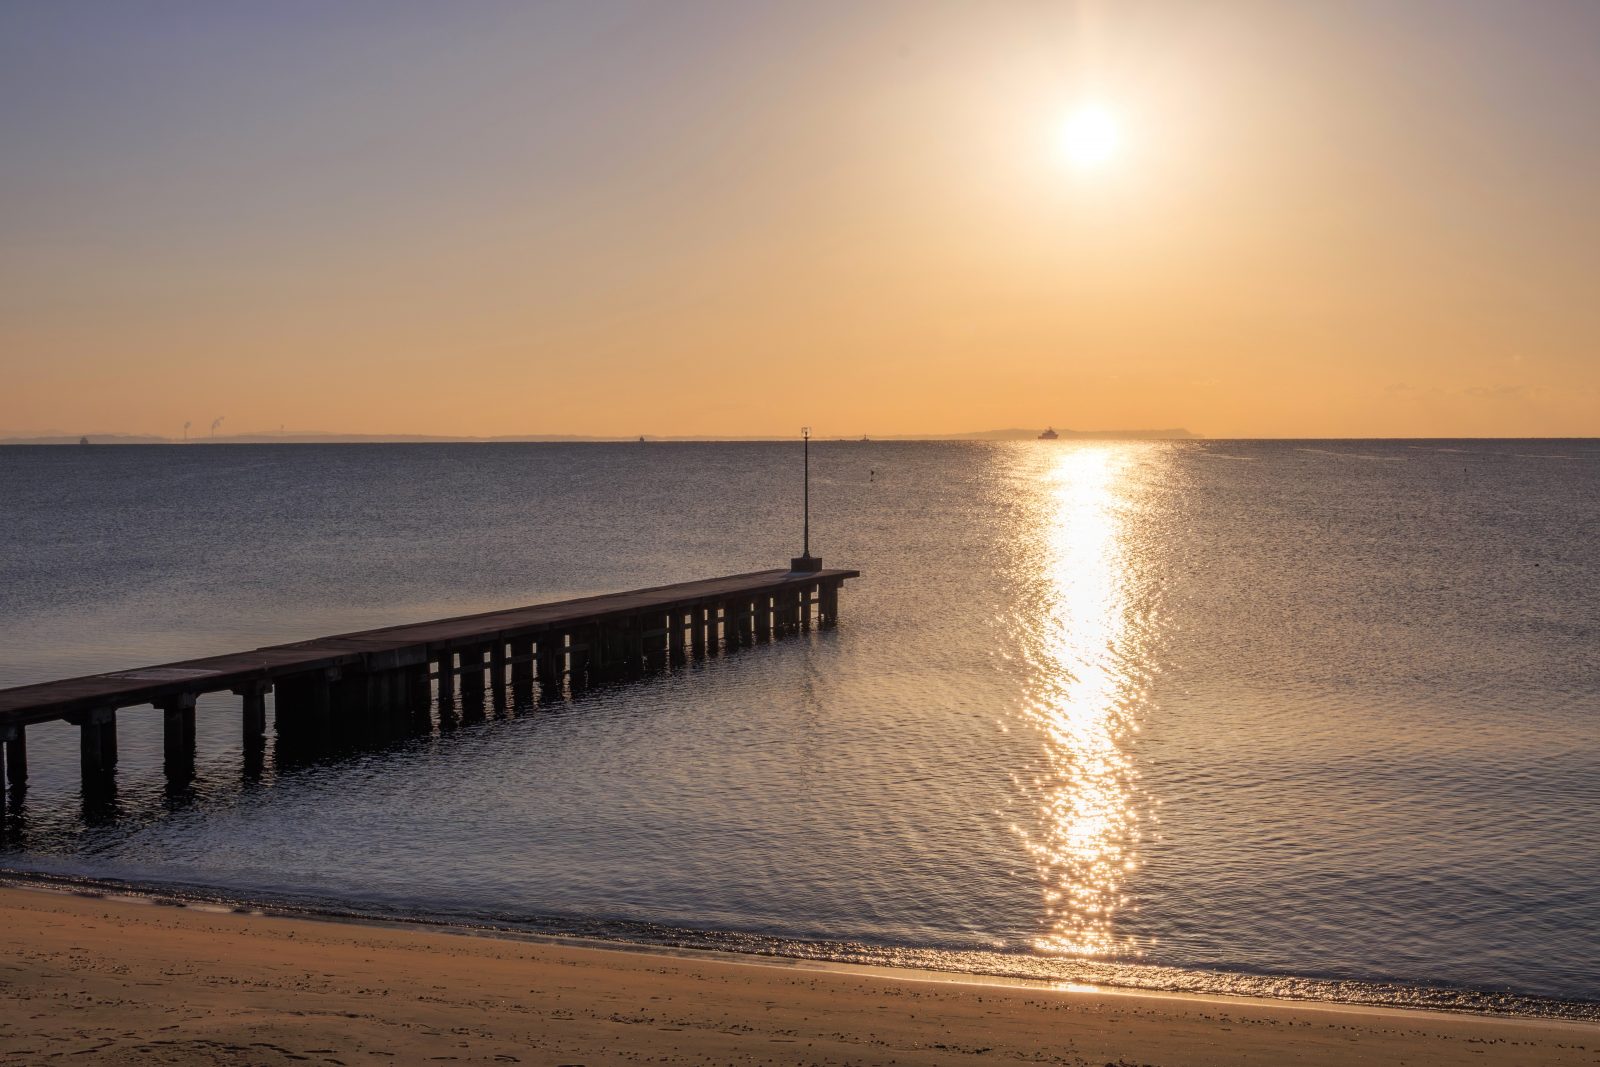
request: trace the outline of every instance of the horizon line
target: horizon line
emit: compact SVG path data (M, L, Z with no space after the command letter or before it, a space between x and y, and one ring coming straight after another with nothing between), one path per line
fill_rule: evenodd
M614 444L779 443L799 441L801 435L534 435L465 436L461 435L304 433L272 431L185 439L152 435L104 433L15 435L0 437L0 447L82 447L84 439L93 446L312 445L410 444ZM1250 435L1211 437L1185 430L1118 430L1090 431L1058 430L1062 441L1185 441L1213 443L1243 441L1598 441L1600 435L1476 435L1454 436L1422 435ZM814 443L876 443L953 442L998 443L1037 440L1037 430L1014 430L888 435L812 435Z

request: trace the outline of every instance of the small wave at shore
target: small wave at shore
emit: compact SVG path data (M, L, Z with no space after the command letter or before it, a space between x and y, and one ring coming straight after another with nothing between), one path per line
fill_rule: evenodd
M201 886L170 886L0 869L0 885L138 900L157 904L219 908L318 920L436 928L448 932L517 939L591 942L650 951L673 950L825 965L830 964L1044 983L1053 986L1201 996L1238 997L1600 1023L1600 1002L1567 1000L1496 990L1420 985L1376 979L1262 973L1245 970L1197 970L1148 964L847 941L802 940L758 933L677 927L662 924L573 916L482 917L404 912L395 908L316 899L246 898Z

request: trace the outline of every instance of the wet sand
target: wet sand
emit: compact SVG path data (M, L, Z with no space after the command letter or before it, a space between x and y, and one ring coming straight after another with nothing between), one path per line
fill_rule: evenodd
M1600 1064L1600 1025L1241 1000L1153 996L932 980L930 975L841 971L467 936L441 930L225 913L0 885L0 1062L319 1064L488 1063L573 1064L934 1064L1014 1062L1084 1065L1343 1064Z

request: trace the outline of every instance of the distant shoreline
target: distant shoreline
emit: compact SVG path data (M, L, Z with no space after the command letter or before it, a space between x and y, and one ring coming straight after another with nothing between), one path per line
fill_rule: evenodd
M186 439L146 435L91 433L85 435L57 433L0 437L0 445L82 445L85 437L91 445L121 444L166 445L270 444L471 443L722 443L794 441L798 435L739 436L699 435L518 435L474 436L291 432L237 434ZM813 439L818 442L870 443L876 441L997 441L1037 439L1043 429L1010 429L944 434L874 435L819 435ZM1057 430L1062 440L1202 440L1203 436L1181 428L1142 430Z

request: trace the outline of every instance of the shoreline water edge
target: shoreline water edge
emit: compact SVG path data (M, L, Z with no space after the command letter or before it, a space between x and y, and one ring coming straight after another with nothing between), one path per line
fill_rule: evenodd
M1600 1024L1600 1003L1490 990L1359 979L1182 968L996 952L954 951L899 945L796 939L762 934L566 916L536 916L514 921L353 906L349 903L229 894L206 886L157 884L13 870L0 867L0 893L16 890L183 909L392 930L409 930L544 945L626 951L742 964L800 968L975 985L1001 984L1025 989L1082 990L1111 995L1192 998L1208 1001L1437 1013L1455 1016Z
M770 960L466 935L434 927L327 921L214 907L170 907L62 889L52 893L1 885L0 1056L30 1063L65 1054L92 1055L99 1063L312 1062L341 1064L410 1062L675 1063L948 1064L973 1060L1095 1065L1341 1064L1358 1061L1414 1064L1593 1064L1600 1055L1600 1028L1593 1023L1220 997L1165 996L1038 983L968 980L907 970L772 965Z

